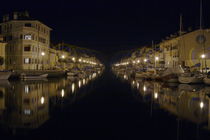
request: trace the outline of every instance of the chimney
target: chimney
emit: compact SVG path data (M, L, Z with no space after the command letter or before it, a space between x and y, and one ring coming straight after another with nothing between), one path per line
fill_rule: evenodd
M13 14L13 19L16 20L18 19L18 14L19 13L15 12Z
M5 21L9 21L9 15L8 13L5 17Z

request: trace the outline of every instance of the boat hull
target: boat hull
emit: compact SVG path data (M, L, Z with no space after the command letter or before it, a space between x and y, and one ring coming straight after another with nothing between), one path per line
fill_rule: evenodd
M210 78L205 77L203 80L203 81L206 85L210 85Z
M203 78L199 77L187 77L179 76L179 82L183 84L191 84L202 83L203 82Z
M0 79L3 80L8 80L10 77L12 73L10 72L0 72Z

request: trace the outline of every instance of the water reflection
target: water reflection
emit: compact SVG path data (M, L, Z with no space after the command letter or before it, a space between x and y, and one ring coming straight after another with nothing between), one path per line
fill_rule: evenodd
M197 125L202 128L208 128L210 131L210 106L209 108L210 102L210 86L200 85L177 84L169 84L161 82L153 81L146 81L138 79L130 79L126 78L129 76L124 75L120 77L122 81L125 81L125 79L128 79L127 81L131 86L134 92L133 93L136 99L137 99L141 102L145 102L145 103L150 105L151 109L151 116L154 111L160 109L165 110L171 114L178 116L176 117L182 120L186 120L196 124Z
M69 103L73 103L77 99L83 97L85 93L89 90L90 86L93 80L100 75L96 73L85 79L59 79L44 81L15 81L11 82L7 81L0 81L0 125L10 129L13 130L22 128L27 129L31 128L32 129L40 127L44 123L48 120L50 116L50 111L48 110L53 110L53 107L58 106L61 100L65 101Z

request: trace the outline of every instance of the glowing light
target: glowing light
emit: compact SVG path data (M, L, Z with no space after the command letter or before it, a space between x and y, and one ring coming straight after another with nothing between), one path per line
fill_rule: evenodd
M27 85L25 85L25 93L28 94L29 92L29 86Z
M83 79L83 85L85 85L86 81L87 80Z
M75 61L75 57L74 58L73 56L72 61Z
M133 86L135 83L135 81L132 81Z
M137 63L140 63L140 60L138 60Z
M45 52L41 52L41 55L44 56L45 54Z
M124 79L127 79L127 75L124 75Z
M134 64L137 62L133 61L133 65Z
M75 85L76 84L72 83L72 93L74 93L75 89Z
M65 96L65 92L63 88L61 91L61 97L64 97Z
M157 62L159 59L159 57L156 56L155 59Z
M204 54L202 54L201 57L203 59L207 56Z
M139 83L137 81L136 87L137 85L137 89L139 89Z
M144 62L147 62L147 59L144 59Z
M81 82L80 79L78 83L80 89L81 86Z
M62 55L61 58L64 59L65 59L65 55Z
M147 90L146 86L143 86L143 91L145 92Z
M79 62L82 62L82 59L79 59Z
M203 109L204 108L204 104L201 100L200 104L200 108Z
M154 94L154 98L157 99L158 97L158 93L155 92Z
M42 95L41 100L41 104L44 104L45 100L45 99Z

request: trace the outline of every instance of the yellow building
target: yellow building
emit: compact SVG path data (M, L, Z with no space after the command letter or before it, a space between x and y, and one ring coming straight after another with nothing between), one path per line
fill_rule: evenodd
M25 13L20 13L14 12L13 15L7 15L3 17L3 23L0 24L2 28L2 35L4 36L4 40L7 42L6 49L6 69L23 70L33 70L48 69L49 67L49 54L50 38L50 34L51 28L50 28L39 21L30 18L27 12Z
M0 36L0 70L4 70L5 68L5 50L6 44L3 40L3 38L4 37Z
M163 53L165 61L165 67L176 67L177 65L188 66L190 67L200 63L204 68L204 63L206 62L207 67L210 67L210 30L206 29L202 29L204 30L196 30L177 37L174 37L168 40L163 41L160 43L160 47L163 51Z

